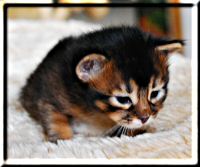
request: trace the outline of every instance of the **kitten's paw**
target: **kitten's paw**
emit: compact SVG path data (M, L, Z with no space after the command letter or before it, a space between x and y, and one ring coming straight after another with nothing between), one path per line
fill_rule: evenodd
M69 130L70 129L65 129L66 131L65 132L63 131L65 133L56 132L52 132L54 131L49 132L48 135L45 136L46 141L47 141L57 144L57 141L60 140L68 140L72 138L73 136L71 129Z
M47 139L48 141L56 143L58 139L59 140L67 140L72 138L73 134L72 130L68 122L68 118L66 116L59 112L52 112L50 116L51 116L51 121L48 122L48 125L46 129Z
M147 127L146 130L147 133L155 133L156 132L156 128L154 127Z
M53 134L51 135L45 135L45 141L47 141L57 144L57 140L59 140L59 138L57 134Z

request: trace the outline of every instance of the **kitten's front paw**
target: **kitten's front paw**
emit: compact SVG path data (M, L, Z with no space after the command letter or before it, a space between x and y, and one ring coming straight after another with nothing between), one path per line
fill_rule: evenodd
M48 131L46 136L45 137L46 141L51 141L49 142L56 143L57 145L57 140L68 140L72 138L73 136L73 135L72 131L70 127L65 127L65 129L61 129L56 131L54 130L50 130Z
M50 134L45 136L45 140L53 143L57 144L57 141L60 140L68 140L72 138L72 134L69 134L62 136L57 133L52 133Z
M46 135L45 137L45 141L47 141L57 144L57 140L59 140L59 136L57 134L54 134L50 135Z

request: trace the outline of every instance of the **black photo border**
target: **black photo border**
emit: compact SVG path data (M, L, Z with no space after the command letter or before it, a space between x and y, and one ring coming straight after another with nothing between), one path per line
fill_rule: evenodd
M131 2L123 3L119 2L121 3L98 3L100 4L94 3L69 3L71 4L59 3L5 3L3 7L3 51L4 49L3 58L3 65L4 63L3 72L3 87L4 91L3 98L3 143L3 158L4 162L3 167L4 166L9 166L11 165L5 163L5 162L8 158L8 155L7 150L8 152L7 129L8 122L7 118L8 114L7 115L8 101L8 85L7 87L8 81L8 73L7 75L8 69L7 63L8 57L7 49L8 43L7 44L8 38L8 29L7 31L8 23L8 9L14 7L43 7L56 7L54 8L61 7L114 7L112 8L119 7L125 7L123 8L129 7L127 8L136 7L148 8L155 7L161 8L176 7L180 8L182 7L186 7L191 8L196 4L192 3L135 3ZM199 13L200 2L197 4L198 8L198 28L199 26L199 21L200 11ZM198 42L199 40L199 31L198 29ZM199 72L198 74L198 80L199 78ZM60 165L62 164L58 164L56 165ZM198 142L197 145L198 147Z

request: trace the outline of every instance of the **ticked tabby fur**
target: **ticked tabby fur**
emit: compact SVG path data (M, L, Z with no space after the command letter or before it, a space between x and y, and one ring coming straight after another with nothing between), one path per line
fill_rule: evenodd
M162 107L167 95L167 86L169 81L168 62L168 54L181 48L183 40L171 40L162 38L158 38L135 27L121 26L106 28L85 34L78 37L68 37L60 41L48 54L31 75L22 90L20 99L23 106L34 119L41 124L49 141L55 142L59 139L69 139L73 137L73 132L70 126L69 118L77 118L103 130L107 134L111 136L119 136L123 134L134 136L154 119Z

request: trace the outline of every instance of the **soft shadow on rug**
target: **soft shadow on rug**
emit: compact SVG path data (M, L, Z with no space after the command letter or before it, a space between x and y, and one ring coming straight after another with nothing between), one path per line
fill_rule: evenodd
M43 141L44 138L41 127L33 121L19 104L18 99L20 88L25 84L25 80L38 64L46 55L49 50L58 40L66 36L73 35L77 35L91 30L100 28L100 26L73 20L64 22L52 21L9 21L8 26L8 158L185 158L191 158L191 65L190 59L185 58L179 54L175 54L170 57L170 71L169 94L163 109L158 115L157 120L150 125L154 131L133 137L122 136L121 138L99 137L95 136L95 131L86 125L76 122L74 129L77 133L72 140L64 141L58 141L58 145Z

